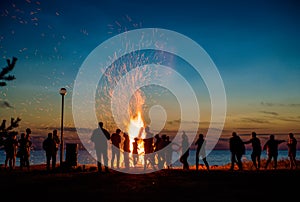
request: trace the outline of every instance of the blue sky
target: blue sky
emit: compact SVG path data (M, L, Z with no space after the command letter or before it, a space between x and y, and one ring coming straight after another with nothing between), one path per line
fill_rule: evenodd
M73 127L71 106L72 90L75 78L81 65L90 52L100 44L111 37L128 30L151 27L169 29L185 35L195 41L204 48L216 65L223 80L227 96L227 115L225 129L246 132L257 130L264 132L283 132L288 131L299 132L300 126L300 92L298 86L300 86L300 17L298 1L147 1L106 1L86 0L62 1L9 0L1 2L0 59L0 63L3 68L6 64L5 60L14 56L18 58L17 64L13 72L17 79L0 90L0 99L10 103L12 108L0 107L0 115L9 120L10 116L22 117L21 130L28 126L37 128L54 127L59 127L60 121L60 96L57 91L62 87L66 87L68 91L66 98L66 126ZM175 122L178 117L169 117ZM197 86L199 81L194 81L194 86ZM204 121L209 122L208 115Z

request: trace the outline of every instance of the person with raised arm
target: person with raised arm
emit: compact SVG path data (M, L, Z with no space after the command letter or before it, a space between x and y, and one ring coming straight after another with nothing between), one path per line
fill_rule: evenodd
M259 138L257 136L256 132L252 132L251 135L251 139L247 141L244 142L244 144L252 144L252 148L251 159L253 163L253 166L258 170L260 169L261 161L261 150L262 152L261 142Z
M267 150L267 160L264 168L267 169L269 164L272 160L272 158L274 163L272 168L277 169L277 165L278 151L278 145L286 141L284 140L277 140L273 134L272 133L269 137L269 138L265 144L264 143L263 150Z

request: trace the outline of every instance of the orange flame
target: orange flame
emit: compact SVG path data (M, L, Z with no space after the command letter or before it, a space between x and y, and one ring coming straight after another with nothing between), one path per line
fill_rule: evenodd
M142 116L142 107L145 101L145 97L143 96L143 92L139 90L137 90L134 94L130 103L129 108L130 116L130 120L127 126L127 129L130 140L130 147L131 153L133 150L133 142L135 142L134 138L138 138L138 154L139 156L143 154L144 150L143 139L145 139L146 134L144 130L145 126ZM138 159L138 164L144 164L143 159L139 158Z
M143 129L144 129L144 123L142 118L141 113L139 110L136 117L131 117L130 122L128 126L128 132L130 139L131 144L133 141L134 143L134 138L136 138L140 139L140 140L145 138L145 133ZM139 141L139 153L141 153L143 146L142 141ZM130 146L132 152L132 143Z
M137 116L130 119L129 127L128 128L128 132L132 138L139 137L137 138L142 138L143 133L142 135L141 132L141 128L144 128L144 123L141 116L141 112L139 110Z

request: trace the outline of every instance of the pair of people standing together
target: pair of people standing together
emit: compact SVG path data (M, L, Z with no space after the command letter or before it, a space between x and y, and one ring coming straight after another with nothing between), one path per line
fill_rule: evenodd
M98 124L98 128L95 129L92 134L91 139L91 140L94 144L96 152L98 172L102 172L104 166L104 172L109 172L108 165L108 148L107 141L111 140L112 144L112 152L111 167L113 168L115 164L114 163L116 159L116 165L117 169L119 169L120 163L120 155L121 131L120 129L116 129L115 134L114 132L111 136L110 133L104 128L103 127L103 122L99 122ZM129 136L127 133L123 133L124 141L123 143L124 157L125 168L129 168L129 157L128 153L130 152L130 147L129 142L130 144Z
M196 170L199 170L199 163L200 157L204 163L207 170L210 170L209 164L206 157L206 141L203 134L200 133L197 140L196 139L195 145L197 146L196 151ZM188 136L183 131L182 138L182 144L181 149L182 147L182 154L179 160L183 165L183 169L185 170L189 170L188 158L189 154L189 149Z
M53 171L56 167L56 161L58 149L60 142L59 138L57 134L57 130L55 128L52 133L50 132L47 137L43 142L43 149L45 150L46 154L46 168L49 172L51 168L51 166Z

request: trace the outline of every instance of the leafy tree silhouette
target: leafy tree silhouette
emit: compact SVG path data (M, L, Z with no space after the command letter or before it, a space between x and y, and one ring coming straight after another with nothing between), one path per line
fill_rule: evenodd
M7 66L1 69L3 70L0 73L0 86L2 86L2 87L7 85L7 81L11 81L17 78L14 77L16 76L10 75L6 75L14 69L17 59L18 58L14 57L12 59L12 63L9 58L8 60L7 58L6 62L7 60Z
M12 80L16 79L15 76L8 74L14 69L17 59L18 58L14 57L13 56L12 61L9 59L5 60L7 61L7 66L3 68L2 69L0 73L0 87L6 86L8 81L12 81ZM18 116L15 120L15 118L11 118L11 121L9 126L7 128L6 123L6 119L2 120L2 124L0 126L0 146L2 146L4 142L4 138L6 138L9 134L14 133L16 132L12 130L18 127L21 120ZM1 106L10 107L11 107L8 102L4 101L0 101Z

